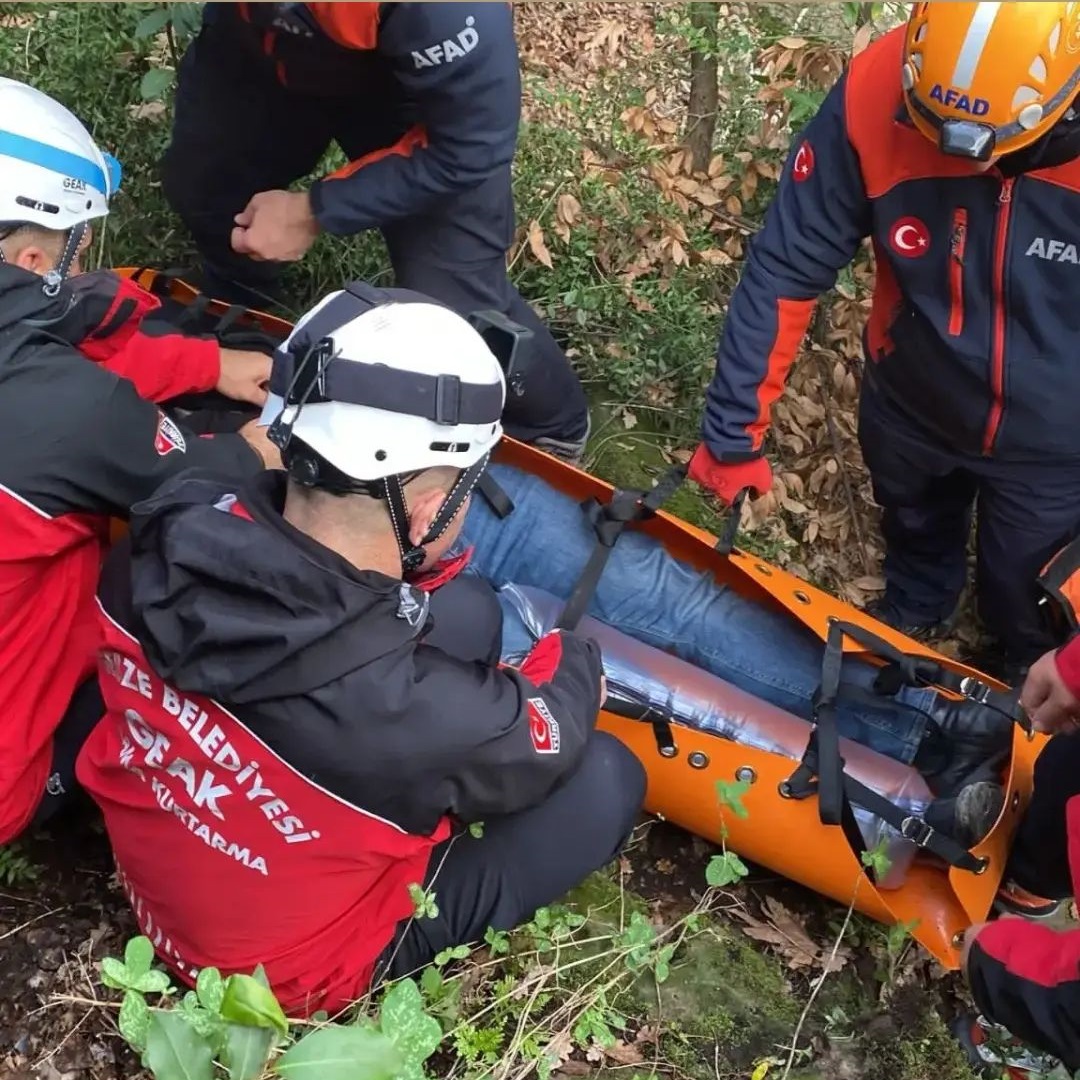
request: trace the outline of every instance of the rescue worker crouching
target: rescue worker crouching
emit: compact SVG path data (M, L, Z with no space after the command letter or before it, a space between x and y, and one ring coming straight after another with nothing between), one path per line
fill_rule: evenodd
M884 522L886 592L872 613L909 634L930 635L949 622L966 581L968 528L977 502L977 592L981 618L1004 647L1004 672L1014 674L1051 646L1038 616L1035 580L1047 558L1080 530L1080 432L1072 410L1080 382L1072 351L1080 329L1080 307L1073 302L1080 238L1080 122L1075 101L1080 84L1080 9L1074 3L914 3L907 27L895 28L855 57L794 144L763 230L754 238L723 329L691 476L728 501L743 487L768 490L772 475L762 447L772 411L819 297L870 236L876 258L876 284L867 329L858 436Z
M161 955L182 975L209 963L232 972L262 963L284 1006L292 1010L337 1009L361 996L373 979L413 971L445 947L480 939L488 927L511 928L617 855L641 808L645 782L642 766L620 742L593 729L605 688L597 645L570 632L547 635L518 670L498 666L502 613L492 588L474 577L458 576L464 559L444 560L500 431L505 389L503 370L479 333L448 309L407 293L386 304L377 291L358 285L328 298L299 323L275 363L286 406L270 428L287 468L244 485L194 471L162 488L133 514L130 543L119 546L105 567L100 593L104 647L100 682L109 712L79 757L79 778L102 808L120 874L144 928L152 927ZM423 884L437 892L439 915L412 921L411 886ZM479 840L458 827L484 821Z
M132 382L105 368L115 364L175 385L184 373L173 369L183 350L174 341L138 342L138 327L125 325L135 306L132 296L111 288L115 311L86 285L93 275L76 277L91 221L105 216L120 180L120 165L101 151L79 120L58 102L22 83L0 78L0 845L54 816L74 791L74 759L87 733L104 713L95 678L97 637L94 592L112 517L126 517L131 504L147 497L163 481L197 463L239 476L277 462L277 451L257 426L216 438L198 438L137 393ZM187 378L217 378L216 344L193 342ZM166 369L151 370L157 346L167 359Z
M554 337L508 279L506 259L515 229L511 174L520 120L521 86L512 4L504 3L361 3L206 3L201 31L179 67L172 139L162 162L163 191L190 231L203 259L203 291L260 308L275 290L284 263L301 259L321 232L340 238L378 228L386 243L397 286L430 295L462 314L494 309L533 331L528 392L508 397L504 422L509 435L575 461L583 452L588 433L588 405L582 386ZM334 142L348 155L348 164L296 191L285 190L311 174Z

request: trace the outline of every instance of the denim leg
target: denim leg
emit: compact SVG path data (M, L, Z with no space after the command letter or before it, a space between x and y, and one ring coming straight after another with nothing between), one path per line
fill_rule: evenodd
M614 547L587 613L649 645L674 651L681 658L715 674L743 690L809 721L813 695L820 682L823 646L819 639L794 619L781 612L753 602L667 554L659 543L640 533L627 530ZM576 502L552 489L541 479L509 466L494 466L491 474L516 505L513 514L501 521L481 496L473 499L463 530L465 540L476 547L470 569L499 587L511 582L544 590L566 600L587 561L594 545L594 534ZM836 712L841 734L895 759L910 764L925 730L925 717L887 698L879 706L841 705ZM869 688L877 670L863 662L847 661L844 667L844 680ZM904 703L925 709L933 693L917 691L901 696Z

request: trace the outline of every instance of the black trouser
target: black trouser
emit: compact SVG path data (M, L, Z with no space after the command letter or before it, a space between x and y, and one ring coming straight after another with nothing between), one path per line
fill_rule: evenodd
M1057 900L1073 896L1073 885L1070 869L1067 809L1069 802L1080 794L1080 733L1054 736L1047 744L1035 762L1032 800L1016 835L1008 866L1008 875L1022 887L1040 896Z
M947 618L956 607L966 580L968 540L973 510L977 503L977 558L976 581L979 614L990 631L1005 645L1009 661L1027 665L1055 644L1037 609L1036 579L1049 558L1080 531L1080 463L1011 462L960 454L935 443L882 402L866 381L860 406L859 437L864 459L872 479L875 499L882 508L885 555L886 598L905 619L928 624Z
M1071 1071L1080 1068L1080 972L1063 979L1060 971L1047 971L1041 959L1047 954L1045 941L1041 954L1025 954L1022 944L1013 943L1007 958L975 941L968 960L968 976L976 1005L988 1018L1010 1030L1018 1038L1061 1059ZM1022 887L1047 898L1064 899L1074 895L1070 866L1067 812L1070 802L1080 795L1080 734L1070 734L1053 737L1035 762L1033 798L1017 833L1006 873ZM1052 928L1031 926L1023 929L1038 935L1054 935ZM1050 952L1056 951L1057 941L1050 941Z
M52 761L43 797L28 828L32 829L47 822L68 804L79 790L75 775L75 763L80 750L94 728L105 714L105 707L96 677L91 677L78 687L61 722L54 735Z
M235 254L229 241L235 215L260 191L284 188L313 171L333 141L353 160L395 143L407 126L394 118L393 102L373 102L362 98L305 96L283 88L270 71L235 43L236 26L226 18L205 28L180 63L172 140L162 162L164 193L191 233L206 265L205 289L229 301L258 305L258 295L273 293L282 267ZM466 315L480 309L496 309L534 332L525 397L509 399L504 418L508 434L530 442L542 437L573 441L585 436L588 405L581 384L552 335L508 280L505 255L513 239L514 217L510 168L506 165L480 186L447 198L429 211L382 228L398 286L427 294Z
M419 918L402 923L376 969L376 980L402 977L430 963L439 950L482 940L487 929L508 930L528 920L538 908L556 902L591 873L613 860L635 824L645 793L645 771L636 757L616 738L598 731L590 740L579 768L542 803L523 812L487 820L480 839L466 832L435 848L424 885L435 894L439 914L434 918Z

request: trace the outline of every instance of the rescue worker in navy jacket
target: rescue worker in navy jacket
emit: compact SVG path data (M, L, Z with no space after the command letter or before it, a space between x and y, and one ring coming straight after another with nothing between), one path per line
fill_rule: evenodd
M503 3L212 3L205 5L203 29L180 65L172 141L163 160L164 191L192 234L205 262L204 291L262 307L284 262L301 259L321 231L343 237L377 227L385 238L398 285L436 298L464 314L493 308L532 330L532 368L525 396L510 395L505 422L509 434L570 459L579 457L587 437L588 413L583 389L554 338L508 280L505 255L515 232L510 175L520 115L520 77L511 6ZM293 192L284 189L312 173L333 141L349 158L348 165Z
M518 669L500 667L501 610L492 586L462 571L468 557L445 558L500 432L506 384L500 364L479 333L450 309L403 290L388 294L357 283L325 300L298 324L276 361L270 389L285 402L269 432L288 468L246 484L198 471L165 485L132 516L130 554L118 546L102 575L102 685L110 716L94 731L79 760L79 779L101 805L121 877L141 924L163 957L183 977L208 964L242 972L261 962L287 1010L336 1010L361 997L374 977L410 973L447 946L481 939L488 927L510 928L614 857L632 827L644 796L644 769L622 743L593 729L605 690L599 647L589 639L559 631L543 638ZM415 890L422 885L436 892L438 915L411 920ZM484 822L479 840L460 826Z
M728 501L745 486L762 493L772 484L763 444L770 417L819 295L827 290L867 236L872 239L878 276L866 336L859 439L884 518L886 592L874 613L910 633L926 633L950 619L966 580L966 547L974 504L978 507L978 594L982 618L1017 666L1029 663L1051 644L1036 612L1035 578L1048 557L1080 527L1080 431L1074 414L1080 379L1076 343L1080 338L1080 123L1075 106L1080 80L1080 7L1065 3L936 3L915 3L908 25L883 36L855 58L794 145L763 230L753 241L741 281L730 302L691 476Z

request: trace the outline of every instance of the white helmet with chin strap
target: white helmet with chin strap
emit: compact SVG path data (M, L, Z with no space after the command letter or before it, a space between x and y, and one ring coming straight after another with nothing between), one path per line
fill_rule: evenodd
M281 450L283 461L293 482L341 495L364 494L385 500L399 549L404 574L419 568L425 557L424 548L445 532L482 476L491 453L502 434L500 419L507 393L503 367L488 341L469 321L443 305L412 291L376 288L358 281L324 299L297 324L289 338L275 353L264 418L275 417L267 435ZM421 471L444 465L461 471L420 545L412 544L403 487Z
M54 296L68 273L84 236L88 222L107 215L109 200L119 187L122 169L116 159L100 150L82 123L63 105L29 85L0 76L0 237L27 223L67 234L64 252L54 268L44 275L44 290Z

